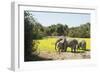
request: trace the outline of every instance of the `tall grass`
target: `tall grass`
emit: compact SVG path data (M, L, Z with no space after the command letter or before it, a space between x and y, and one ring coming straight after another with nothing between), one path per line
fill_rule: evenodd
M41 51L51 52L55 52L55 43L57 39L56 37L47 37L45 38L44 38L40 40L38 40L39 42L38 46L38 50ZM86 42L86 50L90 50L90 38L67 38L68 40L71 39L77 39L78 41L85 40ZM71 48L66 49L69 51L71 51ZM79 51L81 51L80 49Z

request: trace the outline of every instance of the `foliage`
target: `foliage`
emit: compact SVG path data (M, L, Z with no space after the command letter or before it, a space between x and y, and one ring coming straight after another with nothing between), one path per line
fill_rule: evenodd
M68 36L73 37L86 38L90 38L90 23L86 23L86 24L81 25L77 27L73 27L69 29L69 31Z
M24 54L25 52L24 60L27 61L33 60L32 59L32 55L33 57L32 52L35 52L37 49L36 45L38 44L35 43L36 41L32 41L38 38L40 38L40 36L38 28L40 28L42 32L42 29L40 24L34 19L33 15L28 12L29 11L24 11L24 37L25 35L24 40L25 40L24 47L25 47ZM32 43L34 42L34 44Z
M24 40L25 40L24 47L25 47L24 54L25 52L24 60L26 61L31 59L31 58L32 48L31 50L32 46L32 43L31 45L32 41L32 29L34 25L33 25L35 21L33 17L29 12L25 11L24 14L24 37L25 35Z
M61 35L72 37L85 38L90 38L90 23L83 24L77 27L74 27L68 28L68 25L64 24L66 25L64 25L60 23L51 25L52 26L45 27L41 25L43 24L37 23L36 22L34 29L33 27L34 30L33 35L34 39L42 39L43 37L50 36L63 36Z
M32 44L33 48L32 46L32 51L37 51L38 47L39 41L35 40L33 40Z

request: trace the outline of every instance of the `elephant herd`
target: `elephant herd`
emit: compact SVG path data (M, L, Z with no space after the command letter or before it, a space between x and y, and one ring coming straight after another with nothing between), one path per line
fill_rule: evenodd
M87 41L83 40L79 42L77 42L79 41L75 39L67 40L64 36L63 38L59 38L55 43L55 50L59 52L59 54L62 52L67 52L67 48L70 47L71 48L71 52L76 53L78 49L86 50L86 42Z

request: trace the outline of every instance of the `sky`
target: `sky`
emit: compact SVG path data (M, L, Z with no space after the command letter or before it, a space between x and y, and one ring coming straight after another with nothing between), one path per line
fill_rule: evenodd
M88 14L82 13L84 14L80 13L82 14L78 13L65 13L51 12L42 12L32 11L29 13L33 13L32 14L36 20L44 26L49 26L53 24L61 23L62 24L66 24L70 27L73 27L78 26L82 24L84 24L88 22L90 22L90 14Z

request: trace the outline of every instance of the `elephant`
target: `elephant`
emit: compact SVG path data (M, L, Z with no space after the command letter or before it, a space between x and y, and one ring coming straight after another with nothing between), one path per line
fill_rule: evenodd
M77 52L78 42L76 39L70 39L72 40L68 40L68 47L72 48L71 49L71 53L72 52L76 53Z
M67 41L65 37L61 37L56 41L55 45L55 49L57 52L56 46L58 49L59 55L60 53L61 52L66 52L67 45Z
M57 46L59 54L62 52L63 52L64 48L62 40L61 42L60 40L58 44L57 42ZM57 50L55 46L56 52Z
M78 44L78 48L84 50L86 50L86 41L84 40L80 41Z
M60 38L56 41L55 45L55 49L57 52L56 45L58 49L59 54L61 52L66 52L68 47L72 48L71 49L71 52L75 52L73 53L77 52L78 41L75 39L70 40L66 40L66 38Z

